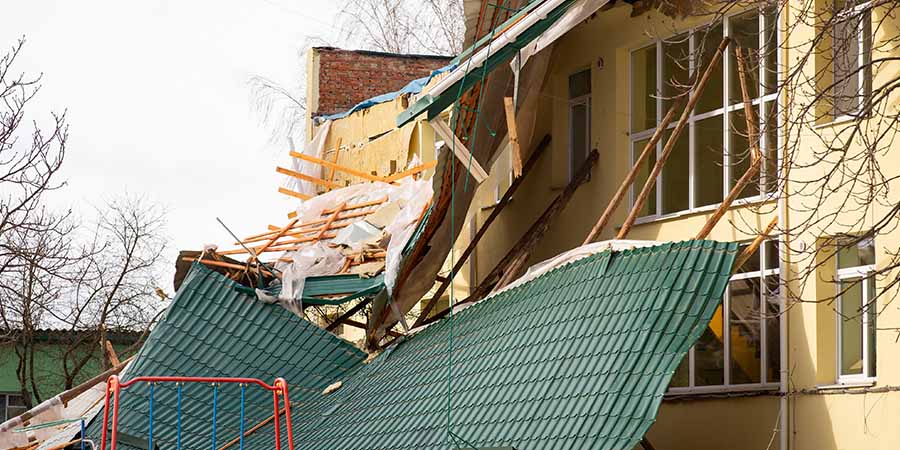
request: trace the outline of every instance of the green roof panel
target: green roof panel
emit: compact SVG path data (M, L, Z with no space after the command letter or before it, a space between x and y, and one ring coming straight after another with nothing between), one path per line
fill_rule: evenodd
M631 449L653 424L660 402L678 363L706 328L728 284L737 244L706 241L690 241L622 251L606 251L565 265L462 310L398 342L365 365L363 352L274 305L265 305L235 289L231 282L203 268L194 268L163 321L154 329L128 375L250 376L269 381L282 375L291 388L295 449L425 449L510 447L524 449ZM186 386L184 418L190 437L182 448L211 448L211 386ZM122 393L121 430L129 436L147 437L147 388L132 387ZM173 386L157 385L154 440L162 448L172 448L175 415ZM238 393L234 387L222 387L219 393L217 447L238 436ZM248 391L248 428L272 414L272 394ZM273 429L269 424L247 438L244 449L273 448ZM321 389L339 379L343 386L328 396ZM99 417L94 419L90 435L97 438Z

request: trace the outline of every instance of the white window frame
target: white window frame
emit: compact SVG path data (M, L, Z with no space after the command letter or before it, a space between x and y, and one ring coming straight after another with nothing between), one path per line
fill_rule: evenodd
M729 113L743 109L743 102L729 105L729 91L732 77L737 75L732 73L726 52L719 64L723 64L723 104L727 106L699 114L691 112L686 131L689 141L689 184L688 189L689 207L685 210L663 213L663 174L659 175L656 185L656 210L635 220L637 224L653 222L695 213L713 211L719 204L697 206L695 188L695 162L697 150L695 144L695 124L702 120L721 115L723 122L723 200L731 189L731 150ZM750 102L758 108L759 148L763 155L769 154L767 134L771 127L777 127L778 135L777 142L781 141L781 129L779 125L781 113L777 88L774 93L766 94L766 76L768 59L761 57L759 63L758 89L759 95ZM664 40L655 40L629 49L629 58L635 51L656 45L657 93L663 91ZM732 205L737 206L765 201L778 192L766 192L768 182L767 165L763 161L759 178L760 195L736 199ZM654 127L646 130L632 130L629 134L629 163L633 168L635 157L643 148L635 148L636 143L650 138L657 129ZM674 35L690 34L689 42L691 58L689 69L692 74L697 70L695 59L698 36L709 24ZM773 44L779 49L782 40L781 31L775 30L775 42L767 42L765 32L759 32L759 47L769 53ZM731 20L750 11L745 10L730 14L723 19L723 35L731 37ZM662 95L656 95L656 124L660 123L665 113ZM633 64L629 64L629 121L634 98L634 89L630 84L633 79ZM758 10L759 30L768 30L766 14ZM632 185L629 194L629 205L633 206L637 192L642 187ZM772 105L779 109L775 119L771 124L767 108ZM656 146L656 157L660 157L665 143L662 138ZM777 52L776 69L783 67L781 52ZM774 82L777 87L780 82L781 70L775 70L776 76ZM773 18L776 27L781 18L779 10ZM671 131L677 125L673 121L666 129ZM777 149L780 153L780 146L776 143ZM781 155L775 156L780 161ZM776 161L775 167L780 167Z
M584 125L586 135L585 140L588 146L586 156L590 154L591 136L591 126L592 116L591 103L592 91L590 93L569 99L567 104L568 124L568 136L569 140L568 145L567 163L568 167L567 172L567 182L571 182L575 175L576 168L573 163L574 155L574 128L575 124L573 110L577 106L584 106L586 109L586 122ZM589 79L592 84L592 71L590 67L580 69L569 74L568 80L575 75L586 71L589 72Z
M764 243L759 250L760 270L735 274L729 280L729 288L723 298L723 328L724 332L723 349L723 384L696 386L695 361L695 346L691 347L687 356L689 360L689 381L688 386L670 387L666 393L674 395L775 390L779 389L780 375L776 375L774 380L768 380L768 331L766 321L771 320L783 320L781 313L783 306L779 304L779 314L775 317L771 317L766 314L768 297L763 293L760 297L760 356L761 362L760 383L731 384L731 364L730 311L731 307L730 282L758 277L762 288L765 289L765 281L767 277L774 276L779 277L779 291L776 295L779 302L783 304L782 287L780 276L780 267L766 269L765 265L768 258L769 247ZM786 339L779 330L780 340ZM781 245L778 240L772 240L775 242ZM776 253L779 247L775 247ZM780 254L778 260L780 265Z
M871 2L867 1L853 7L838 12L835 21L850 20L855 16L860 16L856 31L857 43L859 47L859 54L857 60L858 91L856 108L841 114L837 114L836 105L832 105L833 122L840 122L854 119L860 113L866 98L870 95L872 78L870 69L858 70L867 66L871 59L871 18ZM834 77L836 70L834 66L836 58L834 54L837 47L832 41L832 95L836 87ZM836 9L832 0L832 5Z
M837 269L837 302L835 315L836 319L836 371L838 384L865 384L874 383L876 379L875 374L870 373L869 347L875 345L875 342L869 342L868 328L869 324L869 308L873 308L872 301L874 292L869 292L870 284L866 280L872 276L875 270L875 264ZM861 374L850 374L846 375L842 373L842 345L843 337L842 322L845 318L841 315L843 299L841 293L841 285L845 282L859 280L862 291L861 317L862 349L862 360L863 370Z
M21 393L11 392L0 392L0 397L4 397L5 404L3 404L4 408L0 417L4 421L14 418L9 416L9 398L13 396L22 398Z

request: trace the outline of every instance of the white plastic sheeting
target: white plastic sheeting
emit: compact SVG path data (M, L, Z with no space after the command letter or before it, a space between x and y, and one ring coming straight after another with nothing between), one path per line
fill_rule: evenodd
M323 159L325 151L325 143L329 134L332 121L325 121L318 129L314 137L300 152L306 155L318 158ZM314 183L287 176L283 184L287 188L299 193L312 197L317 195L316 186ZM314 163L297 158L292 158L291 162L292 170L316 178L322 178L322 166ZM297 150L292 148L292 152Z
M609 3L609 0L578 0L569 8L557 22L552 25L539 36L520 50L516 58L511 62L514 72L517 67L521 67L525 65L530 57L538 53L553 43L573 28L585 20L593 14L600 8Z
M386 199L383 203L374 208L373 216L378 216L381 211L387 212L381 216L393 218L381 230L387 235L385 267L385 283L390 291L397 278L402 252L413 234L433 195L431 180L416 180L408 176L395 184L376 182L356 184L319 195L301 203L297 210L298 223L311 222L322 219L323 212L344 204L349 206ZM268 303L278 303L294 313L302 316L302 296L305 279L310 276L338 274L345 263L346 258L332 241L320 241L294 252L289 252L292 262L280 262L275 265L282 273L282 292L277 297L257 289L259 299ZM360 222L367 220L364 215L355 221Z

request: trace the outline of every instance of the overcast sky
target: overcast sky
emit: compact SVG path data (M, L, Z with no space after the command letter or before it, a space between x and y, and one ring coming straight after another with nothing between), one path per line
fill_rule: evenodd
M282 223L294 203L275 191L282 178L273 171L277 163L287 164L287 149L268 144L269 133L252 110L248 77L261 74L286 85L294 85L304 62L298 54L309 36L335 41L333 27L336 2L304 0L155 0L133 1L91 0L65 1L36 0L9 4L0 15L0 43L6 51L23 34L28 41L17 66L19 70L44 73L42 92L30 110L32 114L68 108L71 135L63 175L69 185L51 199L55 207L71 206L76 212L88 211L107 197L124 193L144 196L167 207L172 250L166 264L172 264L177 249L199 249L205 243L227 243L231 240L214 219L219 216L240 236L260 232L269 223ZM168 279L164 289L172 290Z

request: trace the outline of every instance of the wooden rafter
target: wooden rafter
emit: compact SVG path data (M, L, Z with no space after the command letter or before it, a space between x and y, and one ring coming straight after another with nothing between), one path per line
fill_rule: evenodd
M280 167L276 167L276 172L282 174L287 175L300 180L306 181L329 188L342 187L338 184L333 182L334 181L325 180L315 177L310 176L293 170Z

